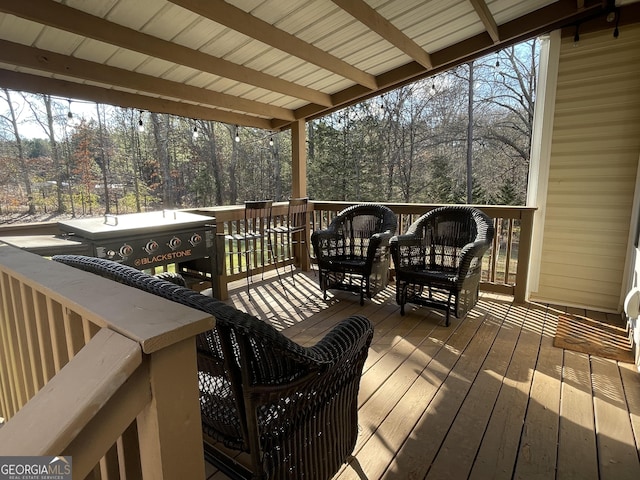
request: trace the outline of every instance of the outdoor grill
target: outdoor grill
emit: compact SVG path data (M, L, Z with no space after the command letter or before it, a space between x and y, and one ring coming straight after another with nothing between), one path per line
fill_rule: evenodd
M178 211L168 211L164 211L97 217L60 221L58 225L63 237L78 240L88 245L89 255L111 260L143 270L172 264L176 264L176 271L180 271L183 264L197 264L202 276L210 281L215 271L215 239L216 233L215 218L207 216Z

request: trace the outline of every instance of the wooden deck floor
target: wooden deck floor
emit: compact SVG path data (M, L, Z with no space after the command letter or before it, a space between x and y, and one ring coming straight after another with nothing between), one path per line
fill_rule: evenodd
M568 310L541 304L514 305L511 298L484 294L475 309L462 321L452 318L451 327L444 327L442 313L423 307L409 307L405 317L400 315L392 286L361 308L356 297L346 292L333 292L325 302L313 274L296 274L294 284L289 273L283 276L284 287L272 279L252 284L252 300L248 299L245 285L238 283L230 291L230 304L266 319L301 344L314 344L333 324L354 313L364 314L375 324L375 334L361 381L359 414L360 434L351 464L344 466L334 479L515 479L640 479L640 374L632 365L553 347L553 342L558 316ZM604 313L569 310L573 313L604 319ZM206 476L211 480L228 478L210 468Z

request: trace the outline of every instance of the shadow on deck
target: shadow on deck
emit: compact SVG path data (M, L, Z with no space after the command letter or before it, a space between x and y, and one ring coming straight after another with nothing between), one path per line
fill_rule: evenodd
M443 313L424 307L408 308L404 318L395 302L394 284L360 308L358 296L336 290L324 301L313 272L296 273L295 282L287 271L280 283L275 275L260 281L256 275L250 301L244 281L230 285L228 303L265 319L300 344L314 344L331 326L355 312L366 316L375 324L375 335L363 373L359 398L360 434L351 464L344 466L334 479L453 479L521 478L640 479L640 376L633 365L553 347L553 340L559 315L569 313L602 319L608 314L539 304L514 304L511 297L483 293L479 303L464 320L452 319L450 327L445 327ZM207 479L226 479L225 475L209 468ZM619 320L610 314L610 322Z

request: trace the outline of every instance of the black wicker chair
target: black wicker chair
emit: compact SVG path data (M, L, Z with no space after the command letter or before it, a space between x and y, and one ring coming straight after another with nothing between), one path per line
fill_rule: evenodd
M263 321L215 299L117 263L92 257L61 255L52 257L56 261L85 270L212 314L216 320L216 328L200 335L196 338L201 411L206 453L209 459L228 475L237 478L284 479L299 478L330 479L349 458L355 446L357 435L357 397L362 370L373 334L373 326L364 316L353 316L344 320L312 347L300 346ZM218 441L227 447L250 455L252 473L248 473L229 457L222 457L207 439Z
M446 206L437 208L423 215L410 226L405 234L393 237L390 244L396 275L396 299L401 308L401 314L405 315L405 303L412 303L446 310L446 325L449 325L450 313L461 319L477 303L482 265L482 257L491 245L494 235L493 221L479 209L466 206Z
M311 240L319 269L319 281L325 301L328 289L337 289L354 291L360 294L360 304L364 305L364 294L371 298L387 286L390 260L389 241L396 231L397 225L396 215L386 206L374 204L362 204L349 207L338 213L326 229L312 232Z

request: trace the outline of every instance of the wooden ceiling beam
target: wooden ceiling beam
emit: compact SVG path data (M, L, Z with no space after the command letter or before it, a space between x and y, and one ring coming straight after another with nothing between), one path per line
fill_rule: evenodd
M293 35L281 30L241 9L227 3L223 0L168 0L173 3L254 39L309 62L373 90L377 88L375 77L324 51L304 41Z
M370 29L395 46L424 67L428 69L432 68L432 63L429 54L421 47L389 21L362 0L331 0L338 6Z
M501 25L501 42L495 45L485 32L431 54L434 69L428 70L416 62L409 63L378 76L376 80L380 86L379 90L373 93L357 85L345 89L332 95L333 102L336 106L329 109L319 109L312 105L307 105L293 111L298 118L314 119L385 92L433 75L500 49L578 21L583 21L603 15L605 11L601 2L594 1L581 10L576 9L575 0L561 0L511 21ZM288 128L282 121L274 120L274 128Z
M263 73L205 53L128 28L50 0L30 0L26 2L11 0L0 0L0 11L33 21L45 25L165 60L178 65L182 65L201 71L293 97L328 107L332 106L330 95L316 90Z
M485 1L483 0L469 0L485 27L485 28L493 41L496 44L500 42L500 38L499 29L495 20Z
M295 120L294 113L290 110L217 92L203 88L188 85L122 69L64 55L11 42L0 40L0 62L26 67L54 74L62 75L119 87L129 90L144 92L170 98L182 99L192 102L267 117L271 117L289 121Z
M152 97L140 94L121 91L54 78L0 69L0 86L13 90L38 94L46 94L63 98L87 101L146 111L170 114L188 118L217 121L232 124L265 129L273 129L272 122L268 119L251 116L162 98Z

